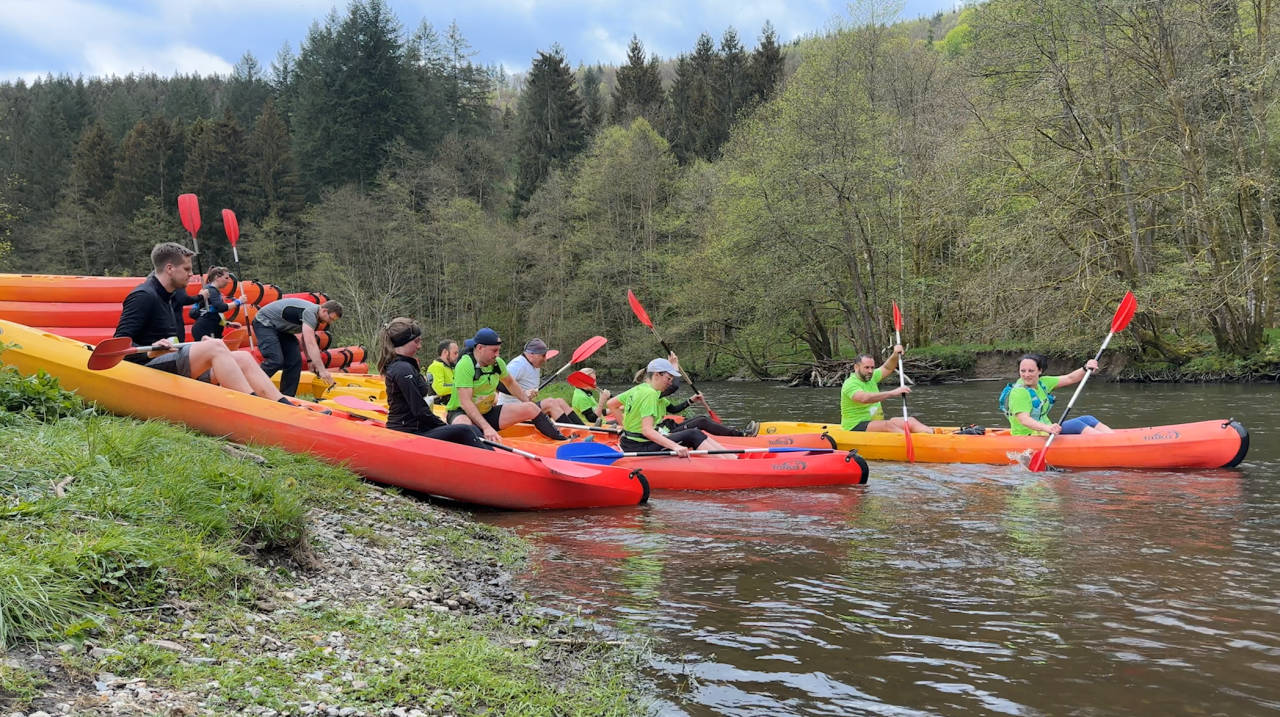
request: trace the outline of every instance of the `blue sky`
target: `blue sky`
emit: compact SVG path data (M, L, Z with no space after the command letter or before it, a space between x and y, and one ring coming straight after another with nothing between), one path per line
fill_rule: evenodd
M265 69L286 40L296 49L310 25L336 5L331 0L0 0L0 79L29 78L51 72L90 76L152 71L165 75L181 72L225 73L246 50L254 52ZM833 18L846 14L846 3L821 0L476 0L452 3L388 0L401 22L410 31L424 18L442 31L455 19L482 61L503 63L510 72L526 69L535 52L559 41L572 62L621 62L632 33L637 33L649 51L668 57L690 49L699 33L707 31L717 38L732 24L750 48L766 19L772 21L784 41L821 28ZM955 0L908 0L901 16L912 17L952 8Z

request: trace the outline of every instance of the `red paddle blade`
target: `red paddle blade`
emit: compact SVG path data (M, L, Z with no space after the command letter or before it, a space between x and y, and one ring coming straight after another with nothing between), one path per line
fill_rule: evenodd
M901 313L895 301L893 304L893 319L896 332L901 332L903 322Z
M569 461L552 458L543 457L536 459L544 464L551 473L573 478L590 478L599 475L600 471L585 465Z
M723 423L717 414L707 405L706 409L708 413L708 417L713 421L717 423Z
M198 233L201 222L198 204L198 200L195 194L188 193L188 194L179 195L178 200L179 211L182 223L189 233L193 236Z
M224 335L223 341L229 349L234 350L238 349L248 335L248 330L245 328L240 328L231 331Z
M904 434L907 460L910 464L915 462L915 451L909 423L904 426Z
M1032 472L1043 472L1047 469L1046 449L1042 448L1033 455L1028 465L1028 469Z
M1111 333L1118 333L1122 331L1126 328L1133 316L1136 310L1136 299L1132 292L1127 292L1119 306L1112 322L1111 329Z
M584 390L595 390L597 387L597 381L591 376L581 371L575 371L566 378L566 382L572 386Z
M229 209L223 209L222 214L226 235L232 247L236 247L239 236L239 232L238 221L233 211Z
M653 323L649 316L633 292L629 288L628 293L628 301L633 312L641 322L649 328L653 329Z
M595 336L585 342L576 349L571 358L570 363L579 363L587 359L607 343L607 338L600 336Z
M545 355L546 359L549 360L553 358L558 355L559 355L559 351L555 349L552 349L547 351Z
M88 369L93 370L104 370L114 366L123 360L124 356L134 353L131 339L126 337L108 339L99 343L95 348L88 361Z
M374 412L382 414L388 413L387 408L381 405L359 399L353 396L345 395L341 395L332 399L338 404L349 408Z

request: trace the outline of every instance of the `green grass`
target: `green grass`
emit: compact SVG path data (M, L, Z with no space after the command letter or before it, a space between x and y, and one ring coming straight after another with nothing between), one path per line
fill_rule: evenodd
M9 710L22 709L28 706L30 702L41 695L40 689L46 682L41 676L20 667L16 667L9 664L4 660L0 660L0 707Z

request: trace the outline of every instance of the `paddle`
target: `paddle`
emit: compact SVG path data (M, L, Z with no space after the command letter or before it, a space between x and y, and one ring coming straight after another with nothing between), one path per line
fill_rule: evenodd
M197 195L190 193L178 195L178 206L181 220L184 226L192 237L195 256L195 265L197 274L203 273L200 268L200 261L197 234L201 224Z
M240 279L242 275L238 255L237 243L239 236L238 221L233 211L229 209L223 209L222 213L226 235L233 249L233 256L236 266L236 280L243 306L249 303ZM253 337L249 335L250 348L254 348ZM247 321L248 314L246 308L245 315Z
M539 387L539 392L555 380L560 374L572 365L584 361L606 344L608 340L602 336L595 336L585 342L576 349L568 362L542 383Z
M242 327L231 331L224 335L222 340L230 350L237 350L249 333L247 328Z
M1099 359L1114 335L1125 329L1136 311L1136 299L1131 292L1127 292L1114 315L1110 331L1095 357L1095 362ZM1041 472L1047 469L1047 452L1058 434L1051 434L1044 447L1033 455L1028 467L1031 472ZM1076 400L1090 377L1092 371L1087 369L1084 376L1059 420L1059 425L1067 420Z
M666 342L661 338L648 314L632 291L628 288L628 301L633 312L639 320L651 330L665 351L670 355L674 353ZM706 402L704 397L703 403L710 418L717 423L722 423L719 417ZM688 380L691 390L696 394L700 393L691 377L687 372L683 376Z
M559 355L559 350L555 349L549 349L545 355L546 359L549 360Z
M340 395L331 400L340 405L357 410L362 410L384 414L388 414L388 409L384 406L374 403L362 400L353 396L345 395Z
M550 458L545 459L534 454L485 439L479 439L482 443L498 449L510 452L543 464L553 473L575 478L588 478L598 475L599 471L585 467L569 461Z
M904 436L907 460L910 464L915 462L915 453L910 428L907 404L905 393L902 397L904 426ZM901 339L900 334L903 321L901 313L897 304L893 301L893 317L895 328L895 343L901 346ZM905 377L903 356L897 356L898 371L900 379L900 387L905 387Z
M163 350L159 345L133 347L130 337L118 337L105 340L97 345L88 361L88 368L95 371L108 369L114 367L128 356ZM176 349L185 345L190 345L190 341L185 343L173 343L172 347Z
M557 449L557 457L562 459L604 465L609 465L621 458L638 457L663 457L676 456L677 452L669 450L646 452L621 452L597 443L575 442L561 445ZM831 453L834 449L822 448L775 447L777 448L750 448L707 450L690 450L689 455L713 455L775 453Z
M582 371L575 371L566 378L566 382L573 387L586 391L595 391L598 387L596 381L592 376Z

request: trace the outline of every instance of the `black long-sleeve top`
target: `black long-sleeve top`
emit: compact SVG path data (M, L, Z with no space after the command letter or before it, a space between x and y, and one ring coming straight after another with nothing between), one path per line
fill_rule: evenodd
M181 313L182 307L194 301L194 297L190 297L184 292L171 292L165 289L153 273L128 294L123 304L121 316L114 337L129 337L135 347L153 344L160 340L183 336L179 328L184 328ZM136 363L145 363L149 360L144 353L125 358Z
M207 305L201 297L191 297L195 300L189 303L197 303L201 306L190 309L189 314L193 319L197 319L204 315L211 314L222 314L230 310L230 305L226 303L223 296L218 288L212 284L209 284L204 287L210 298Z
M388 406L387 428L394 430L412 433L424 432L447 424L435 415L425 398L428 394L427 383L420 371L419 364L415 358L397 355L388 364L383 373L386 387Z

